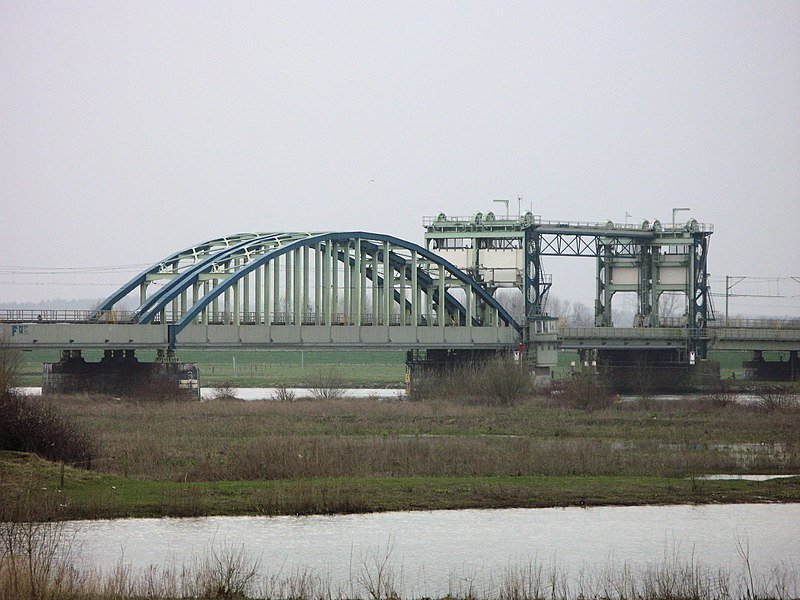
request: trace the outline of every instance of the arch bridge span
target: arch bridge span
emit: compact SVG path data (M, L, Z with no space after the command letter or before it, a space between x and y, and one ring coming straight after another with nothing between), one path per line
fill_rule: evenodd
M169 348L216 347L293 347L496 348L515 344L522 328L500 303L473 279L445 259L418 245L389 235L359 231L310 233L247 233L210 240L175 253L150 266L106 299L87 320L99 328L127 326L128 331L163 331ZM133 302L136 310L119 310Z

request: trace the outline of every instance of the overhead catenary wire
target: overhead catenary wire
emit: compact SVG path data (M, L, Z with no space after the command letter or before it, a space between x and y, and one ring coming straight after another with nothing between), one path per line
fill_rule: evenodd
M73 274L92 274L112 272L129 272L138 271L147 267L148 263L140 264L112 265L69 267L37 267L14 265L0 265L0 274L23 275Z

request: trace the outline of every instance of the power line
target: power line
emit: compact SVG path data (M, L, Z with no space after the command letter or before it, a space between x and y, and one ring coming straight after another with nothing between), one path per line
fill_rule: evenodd
M55 287L74 286L72 287L97 286L105 287L110 286L119 286L121 282L115 281L117 282L29 282L7 281L0 281L0 285L21 286L32 286Z
M92 274L115 272L128 272L139 271L147 266L146 264L131 264L129 265L117 265L82 267L32 267L9 265L0 265L0 274L13 275L37 275Z
M82 281L48 281L44 282L38 281L24 281L8 280L4 281L0 280L0 285L21 286L48 286L53 287L76 286L115 286L120 287L121 281L109 281L105 282L91 281L84 282ZM159 281L154 281L149 283L152 286L160 286L165 284Z
M800 284L800 276L756 276L734 275L730 275L728 276L712 276L708 279L719 281L723 281L727 278L734 279L743 279L757 281L777 281L790 280Z

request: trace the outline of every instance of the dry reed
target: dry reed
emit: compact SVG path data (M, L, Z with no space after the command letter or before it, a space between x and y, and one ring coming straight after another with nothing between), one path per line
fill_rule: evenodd
M54 399L71 418L96 437L100 450L94 464L103 471L153 479L177 481L263 477L299 477L347 474L385 475L563 473L689 474L707 472L797 471L800 442L800 411L769 412L736 404L719 407L709 400L677 401L648 400L647 406L621 402L606 410L590 412L553 406L544 398L521 401L512 406L466 405L454 402L383 402L367 399L314 400L299 402L260 401L144 404L79 396ZM748 442L746 461L715 444L736 444Z

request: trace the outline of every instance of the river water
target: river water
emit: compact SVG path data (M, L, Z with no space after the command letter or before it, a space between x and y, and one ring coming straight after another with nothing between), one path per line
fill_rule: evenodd
M341 390L343 397L356 398L399 399L405 398L405 389L399 388L349 388ZM243 388L229 388L236 398L243 400L269 400L277 398L279 389L270 387L247 387ZM655 401L692 400L703 398L703 394L691 393L684 394L667 394L650 396L649 399ZM732 401L744 404L754 403L760 400L759 396L745 393L739 393L731 396ZM313 398L313 390L309 388L285 388L297 398ZM201 390L201 398L205 400L212 400L218 392L216 388L204 386ZM20 387L16 390L22 393L35 396L41 395L42 387ZM640 397L633 395L622 395L619 399L623 402L636 402Z
M353 388L342 390L343 397L352 398L366 398L397 399L405 397L405 390L392 388ZM231 388L230 390L236 398L243 400L265 400L275 399L279 388L260 387L262 388ZM314 396L310 388L287 388L287 391L293 393L296 398L309 398ZM20 387L15 390L28 395L37 396L42 394L42 387ZM213 399L218 392L216 388L204 387L201 391L201 398L205 400Z
M715 571L720 568L735 575L744 567L738 548L747 546L757 577L767 577L774 565L796 574L800 564L800 504L726 505L475 510L404 512L358 515L287 517L220 517L173 519L129 519L105 521L79 521L68 523L87 563L107 571L121 560L137 570L152 564L191 564L214 548L244 549L265 574L291 573L306 569L328 580L334 591L351 592L353 579L366 570L376 572L376 563L388 556L398 587L405 597L439 597L471 587L482 594L496 589L499 577L510 567L537 562L547 569L555 567L574 581L581 574L628 566L638 572L654 565L669 563L676 557L687 562L692 560Z

